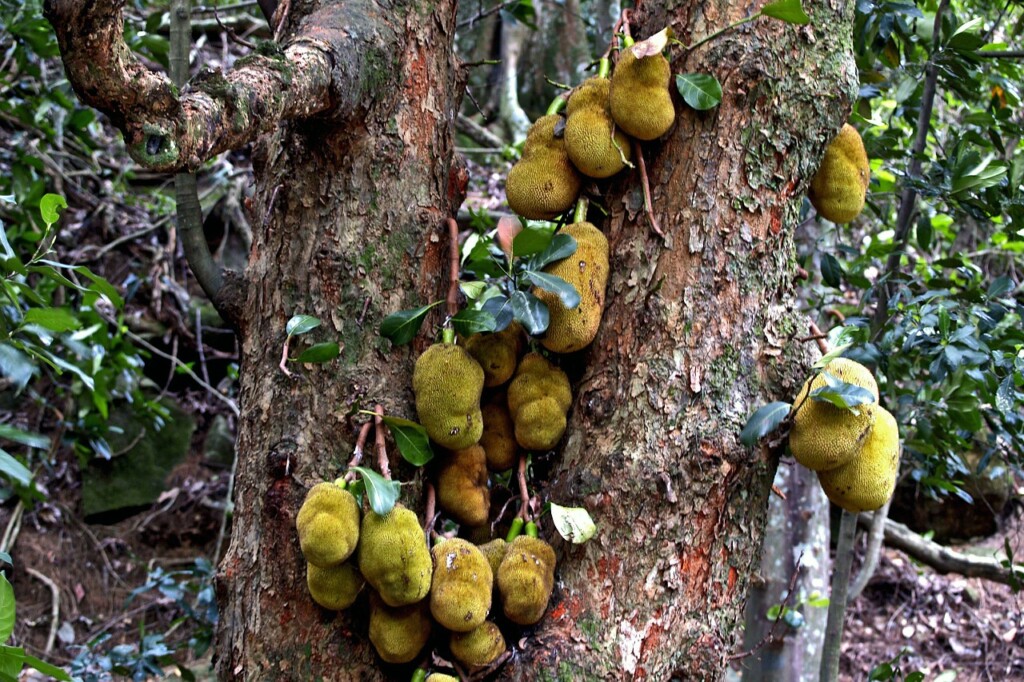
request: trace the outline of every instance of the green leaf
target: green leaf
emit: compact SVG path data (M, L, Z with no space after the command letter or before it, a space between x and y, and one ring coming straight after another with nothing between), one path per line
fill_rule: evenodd
M564 507L555 503L551 503L550 510L553 522L558 532L562 538L574 544L583 544L593 537L596 532L597 527L586 509L579 507Z
M68 308L55 308L31 308L25 312L24 319L25 324L35 324L57 333L78 329L82 324Z
M0 675L10 676L11 679L17 680L24 664L24 650L19 647L15 647L7 645L0 645Z
M574 254L578 247L576 240L570 234L560 233L556 233L552 238L548 246L541 252L531 259L530 265L530 269L539 270L551 263L568 257Z
M552 233L548 230L535 228L526 228L519 232L512 241L512 252L514 257L524 257L540 253L546 249L553 239Z
M508 297L503 295L498 295L486 300L482 306L482 310L492 315L495 320L495 331L500 331L506 329L513 319L513 312L511 303Z
M516 290L510 298L509 302L514 318L522 324L529 334L538 335L546 331L549 323L549 311L546 305L532 294Z
M677 89L685 101L691 108L701 111L708 110L720 104L722 97L722 90L719 81L713 76L706 74L676 74L676 81Z
M561 277L542 272L536 272L527 270L525 274L530 281L535 285L540 288L556 294L564 306L568 309L574 309L580 304L580 296L575 287Z
M1012 278L1004 275L996 278L990 283L985 296L990 299L994 298L998 298L1008 293L1015 288L1015 283Z
M464 309L451 318L453 327L457 333L467 337L477 333L487 332L491 332L495 330L495 318L491 313L481 310Z
M380 326L380 334L396 345L403 345L410 342L416 335L420 329L427 313L432 308L442 302L438 301L431 304L414 309L399 311L388 316L383 320Z
M934 231L930 218L926 216L922 215L917 222L916 233L916 238L918 245L923 251L927 251L930 247L932 242Z
M42 435L29 432L16 428L7 424L0 424L0 438L6 439L32 448L47 449L50 447L51 443L50 439Z
M15 619L15 598L13 587L3 573L0 573L0 643L8 641L13 632Z
M370 505L375 513L382 516L390 512L399 498L400 486L398 482L388 480L376 472L363 467L353 467L353 470L359 473L364 484Z
M764 6L760 13L761 15L776 18L788 23L800 25L805 25L810 23L810 18L803 9L800 0L777 0Z
M841 284L841 280L842 270L838 260L831 254L825 253L821 261L821 272L823 281L829 286L835 288L839 288Z
M748 447L753 447L759 439L776 430L790 412L791 404L784 402L772 402L760 408L749 418L740 435L741 443Z
M425 428L418 423L405 419L395 417L385 416L382 420L389 428L401 455L406 461L415 466L423 466L432 460L434 456Z
M317 317L301 314L292 317L286 324L286 334L290 337L304 334L320 326L321 322Z
M317 343L301 352L295 361L301 363L325 363L337 358L340 353L340 348L338 342L327 342Z
M23 486L30 486L32 479L32 473L19 461L4 450L0 449L0 474L6 475L13 480Z
M24 664L52 678L66 682L71 682L72 679L69 674L62 669L55 666L30 655L26 654L24 657Z
M43 196L39 202L39 209L42 217L47 226L51 226L59 220L61 210L66 209L68 205L64 197L56 194L48 193Z
M1006 416L1010 416L1013 410L1015 401L1014 398L1014 388L1013 375L1009 373L1000 383L995 396L995 405L998 410Z
M0 341L0 374L11 380L16 390L20 392L27 384L34 374L36 366L28 356L17 349Z
M850 409L855 412L858 405L876 402L874 394L868 389L845 382L824 371L822 375L826 381L826 385L816 389L810 393L810 399L822 402L827 402L841 409Z

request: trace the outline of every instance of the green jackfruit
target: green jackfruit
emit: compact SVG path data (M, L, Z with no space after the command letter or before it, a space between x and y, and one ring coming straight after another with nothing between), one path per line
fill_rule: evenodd
M426 543L424 532L414 512L398 504L387 515L381 516L371 510L365 515L362 523L359 555L359 570L388 606L401 606L418 602L429 593L432 571L431 558Z
M827 373L847 383L866 388L878 399L878 389L874 377L866 367L846 358L837 358L829 363L822 372L806 382L794 402L794 408L798 407L789 436L790 451L799 463L814 471L826 471L842 466L854 458L871 432L875 413L864 405L857 406L859 415L828 403L805 398L809 392L827 385L823 374Z
M815 208L821 216L835 223L848 223L861 213L865 204L866 192L870 182L869 162L861 136L851 124L845 124L840 132L827 147L820 166L811 181L808 196Z
M518 459L518 445L515 439L514 425L507 406L507 394L502 392L482 406L483 431L479 444L484 450L486 457L488 470L499 472L507 471L515 465Z
M547 305L550 315L549 326L541 342L544 347L555 353L570 353L581 349L590 344L596 335L602 318L609 270L609 246L604 234L590 223L583 222L567 226L561 232L571 236L577 241L577 250L573 255L546 266L544 272L560 277L574 286L580 296L580 303L573 309L566 308L556 293L535 287L533 293Z
M442 457L437 472L437 502L439 507L458 523L470 526L479 526L487 524L490 502L486 456L482 447L477 444L465 449L449 453Z
M352 562L345 562L339 565L324 568L311 564L307 564L307 586L312 597L315 602L326 609L340 611L348 608L352 605L365 584L365 580Z
M483 553L492 569L493 574L496 576L501 563L505 556L509 545L503 538L497 538L479 546L479 550Z
M489 388L505 384L514 374L523 346L523 329L518 323L514 322L501 332L475 334L467 338L464 345L467 351L479 363L484 373L484 386Z
M639 140L648 141L656 139L668 131L675 119L675 112L669 91L670 67L666 58L661 53L637 59L632 49L625 49L620 52L619 60L614 69L610 85L610 110L615 123L627 134Z
M478 547L467 541L457 538L441 540L433 549L434 571L430 594L430 606L434 619L442 626L454 632L468 632L483 623L490 609L493 589L493 573L487 559Z
M449 675L440 673L432 673L426 677L425 682L460 682L459 678L454 676Z
M567 105L567 117L565 131L565 144L569 157L579 171L592 178L607 178L621 171L631 157L631 145L628 137L616 129L611 116L609 101L610 81L606 78L594 77L584 82L572 93Z
M563 139L555 137L555 127L562 119L558 114L552 114L540 118L529 129L520 160L511 168L506 181L506 195L509 207L516 213L528 219L541 220L550 220L570 209L577 199L582 183L582 178L569 159Z
M468 632L454 632L450 639L450 649L452 654L458 661L471 668L485 667L495 661L506 649L505 641L499 627L488 620L478 627Z
M566 415L572 400L571 391L568 379L564 372L537 353L530 353L524 357L508 390L508 408L515 426L515 437L520 446L529 450L548 450L554 447L561 438L566 426Z
M874 413L874 426L859 453L853 460L836 469L818 472L819 481L828 498L837 505L850 512L876 511L891 498L895 487L899 467L900 445L898 424L890 412L876 404L864 406Z
M553 549L544 540L523 535L516 538L508 548L506 555L499 568L497 581L505 615L512 621L521 625L532 625L539 621L545 612L554 584L555 557Z
M390 607L375 593L370 594L369 638L381 659L388 663L406 663L415 659L431 636L432 624L426 601L401 607Z
M360 513L356 499L347 491L331 482L322 482L310 489L296 517L296 522L302 554L308 562L317 566L326 567L339 564L347 559L355 551L359 538Z
M453 450L463 449L478 442L483 428L480 405L484 374L480 366L465 349L453 344L436 344L429 347L416 361L413 376L413 386L419 422L426 430L430 438L443 447Z

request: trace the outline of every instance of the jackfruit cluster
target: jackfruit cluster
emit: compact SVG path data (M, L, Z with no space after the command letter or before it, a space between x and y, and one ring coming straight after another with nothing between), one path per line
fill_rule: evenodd
M488 388L496 387L506 383L513 375L523 348L523 329L517 322L513 322L501 332L475 334L467 338L464 345L467 352L478 362L484 373L484 386Z
M487 523L490 504L490 493L488 485L487 459L483 447L477 443L467 448L449 453L443 457L437 471L437 502L440 508L458 523L476 527Z
M429 608L425 600L409 605L394 607L387 604L375 593L370 594L369 638L378 654L385 662L398 664L407 663L415 659L429 639L432 631L432 622Z
M468 632L453 632L450 639L449 648L456 660L471 668L481 667L489 665L505 652L506 644L503 636L497 625L487 620L479 626Z
M488 560L477 546L463 539L453 538L443 540L434 546L432 553L434 561L434 570L430 593L430 610L438 624L453 632L468 632L477 628L483 623L491 608L493 584L493 574Z
M543 616L552 592L554 581L555 557L553 549L542 539L522 535L514 539L507 549L506 554L499 567L497 578L498 587L505 615L511 621L521 625L531 625L537 623Z
M453 344L441 344L431 345L416 361L413 376L413 387L419 423L424 427L430 438L440 445L451 450L461 450L478 442L482 433L483 426L480 408L480 401L484 380L484 373L480 366L465 349Z
M310 489L295 519L302 553L308 563L323 568L337 565L346 560L355 551L359 538L359 506L351 493L332 482L321 482Z
M659 138L670 129L676 117L669 89L671 70L667 59L661 53L637 59L633 50L628 48L621 51L610 81L610 112L617 126L630 136L639 140L648 141Z
M568 101L566 110L565 143L570 160L580 172L589 177L600 179L607 178L621 171L632 156L630 139L616 127L611 114L609 101L610 91L610 82L608 78L595 77L587 80L574 90Z
M572 399L569 381L564 372L537 353L529 353L521 360L516 375L508 389L508 406L514 425L516 440L520 446L528 450L548 450L554 447L562 437L566 426L566 415Z
M880 406L873 404L866 407L874 413L874 425L858 456L849 463L831 470L818 472L819 481L828 498L834 503L850 512L874 511L884 505L891 497L894 491L898 472L900 450L898 424L892 414Z
M506 195L509 206L516 213L529 219L550 220L567 211L575 202L582 184L582 178L570 161L563 137L556 135L556 127L564 119L556 113L538 119L529 129L520 159L509 172L506 182Z
M483 431L479 444L484 450L488 469L497 472L504 472L515 466L518 458L518 445L515 438L514 425L508 409L507 393L501 392L496 394L482 406Z
M359 556L359 568L366 581L379 595L385 604L394 607L413 604L424 599L430 590L432 571L431 557L425 542L424 534L415 513L397 503L388 514L381 516L370 510L363 518Z
M827 146L821 164L811 181L808 196L819 215L835 223L847 223L857 217L863 209L870 180L870 171L867 155L861 136L851 124L844 124L839 134Z
M570 310L561 301L557 294L540 288L534 289L533 294L547 305L550 317L548 328L541 342L548 350L558 353L572 353L590 344L596 335L602 318L609 271L609 244L603 233L590 223L582 222L564 227L561 232L576 239L577 247L575 254L544 267L545 272L560 277L574 286L580 297L580 303Z

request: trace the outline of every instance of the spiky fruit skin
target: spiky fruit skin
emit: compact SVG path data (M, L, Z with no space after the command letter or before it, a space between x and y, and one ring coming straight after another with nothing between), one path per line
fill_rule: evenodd
M465 346L468 353L478 362L484 373L484 386L489 388L499 386L507 382L514 374L523 346L523 336L522 327L514 321L506 329L499 332L474 334L466 339Z
M415 604L399 607L390 607L375 593L371 593L370 602L369 635L370 640L381 659L388 663L400 664L409 662L416 658L430 637L432 624L428 607L425 601Z
M868 389L878 400L878 387L870 370L856 362L845 358L836 358L827 365L823 371L805 383L793 404L797 409L789 437L790 449L795 459L804 466L815 471L827 471L844 465L855 457L870 433L874 420L874 412L862 406L857 407L859 414L807 397L808 393L827 385L824 372L844 382Z
M431 557L426 545L424 534L415 513L398 504L387 515L381 516L370 510L363 518L359 556L359 569L366 580L388 606L401 606L415 603L423 599L429 592L432 574Z
M478 546L480 550L486 558L492 569L493 574L496 576L501 563L506 555L509 544L502 538L497 538Z
M465 633L453 633L450 639L450 649L453 656L462 663L472 668L486 666L493 662L505 651L506 645L502 633L496 624L488 621L473 630Z
M607 78L594 77L587 80L574 91L567 104L567 115L564 139L569 158L579 171L589 177L601 179L613 176L625 167L625 160L631 159L631 145L627 136L615 128L611 115L609 102L610 82Z
M519 625L533 625L541 619L546 609L554 584L555 557L553 549L543 540L526 536L519 536L509 545L506 555L499 568L497 581L505 616Z
M307 564L307 584L310 594L315 602L324 608L337 611L348 609L354 602L365 583L364 578L352 562L345 562L339 565L324 568L311 564Z
M339 564L347 559L354 551L359 541L360 514L357 502L349 492L331 482L322 482L310 489L296 517L296 524L302 553L308 563L321 567L327 567Z
M433 581L430 592L430 610L435 620L443 627L454 632L468 632L482 625L490 609L493 587L493 575L489 562L478 547L463 539L452 538L443 540L432 548L434 563Z
M848 223L862 212L870 179L869 163L862 139L855 127L845 123L839 134L828 145L821 163L811 182L808 194L810 201L821 216L835 223Z
M432 673L426 677L425 682L460 682L458 678L450 675L439 673Z
M609 244L603 233L590 223L583 222L566 226L561 232L573 237L577 243L577 250L573 255L544 267L545 272L560 277L575 287L580 296L580 302L575 309L566 308L557 295L552 292L537 288L532 292L547 305L550 315L549 326L541 342L544 347L555 353L570 353L582 349L591 343L596 335L602 318L609 270Z
M479 444L484 450L488 469L497 472L504 472L515 466L518 458L518 445L515 439L514 425L507 406L507 394L501 393L494 401L486 403L482 406L483 431Z
M669 91L670 67L666 58L660 54L637 59L632 49L625 49L621 53L612 75L610 86L610 110L616 125L631 137L645 141L657 139L670 129L675 119L675 112Z
M818 472L819 481L828 498L835 504L852 513L877 510L892 496L896 483L899 465L900 445L898 424L890 412L876 404L865 406L874 413L874 425L859 454L850 462L836 469Z
M413 374L413 387L419 422L426 430L430 438L443 447L453 450L463 449L478 442L483 428L480 404L484 375L480 366L466 350L453 344L436 344L431 346L417 359Z
M506 181L506 197L510 208L516 213L528 219L549 220L569 210L575 202L582 184L582 178L569 159L563 139L555 138L555 128L561 118L558 114L553 114L539 118L529 129L520 160L511 168Z
M515 428L515 439L521 447L530 450L548 450L554 447L562 437L566 424L566 415L572 400L570 385L566 374L537 353L530 353L524 357L508 390L508 406Z
M486 456L482 447L477 444L465 449L448 453L443 459L437 471L437 502L440 508L460 524L471 526L480 526L487 523L490 503Z

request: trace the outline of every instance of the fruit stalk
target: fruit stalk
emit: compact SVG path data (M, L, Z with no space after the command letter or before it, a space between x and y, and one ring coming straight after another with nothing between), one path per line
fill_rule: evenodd
M578 199L574 212L573 223L581 223L586 221L587 212L589 203L589 199L583 196Z
M458 313L458 297L460 264L459 251L458 228L457 222L453 218L448 217L447 222L449 233L450 269L449 276L449 286L446 303L448 319L445 324L450 325L450 318Z
M359 466L362 460L365 444L371 427L374 422L368 421L361 426L361 428L353 451L353 455L347 465L348 470L344 478L346 484L351 484L355 479L357 475L353 468Z
M841 519L836 551L836 560L830 592L830 598L819 680L823 682L835 682L838 678L840 652L847 601L847 597L853 554L853 549L857 520L857 514L843 510Z
M384 430L385 428L382 419L384 415L383 406L377 405L375 409L375 416L374 420L375 426L376 448L379 469L382 476L387 480L391 481L391 476L385 442Z

